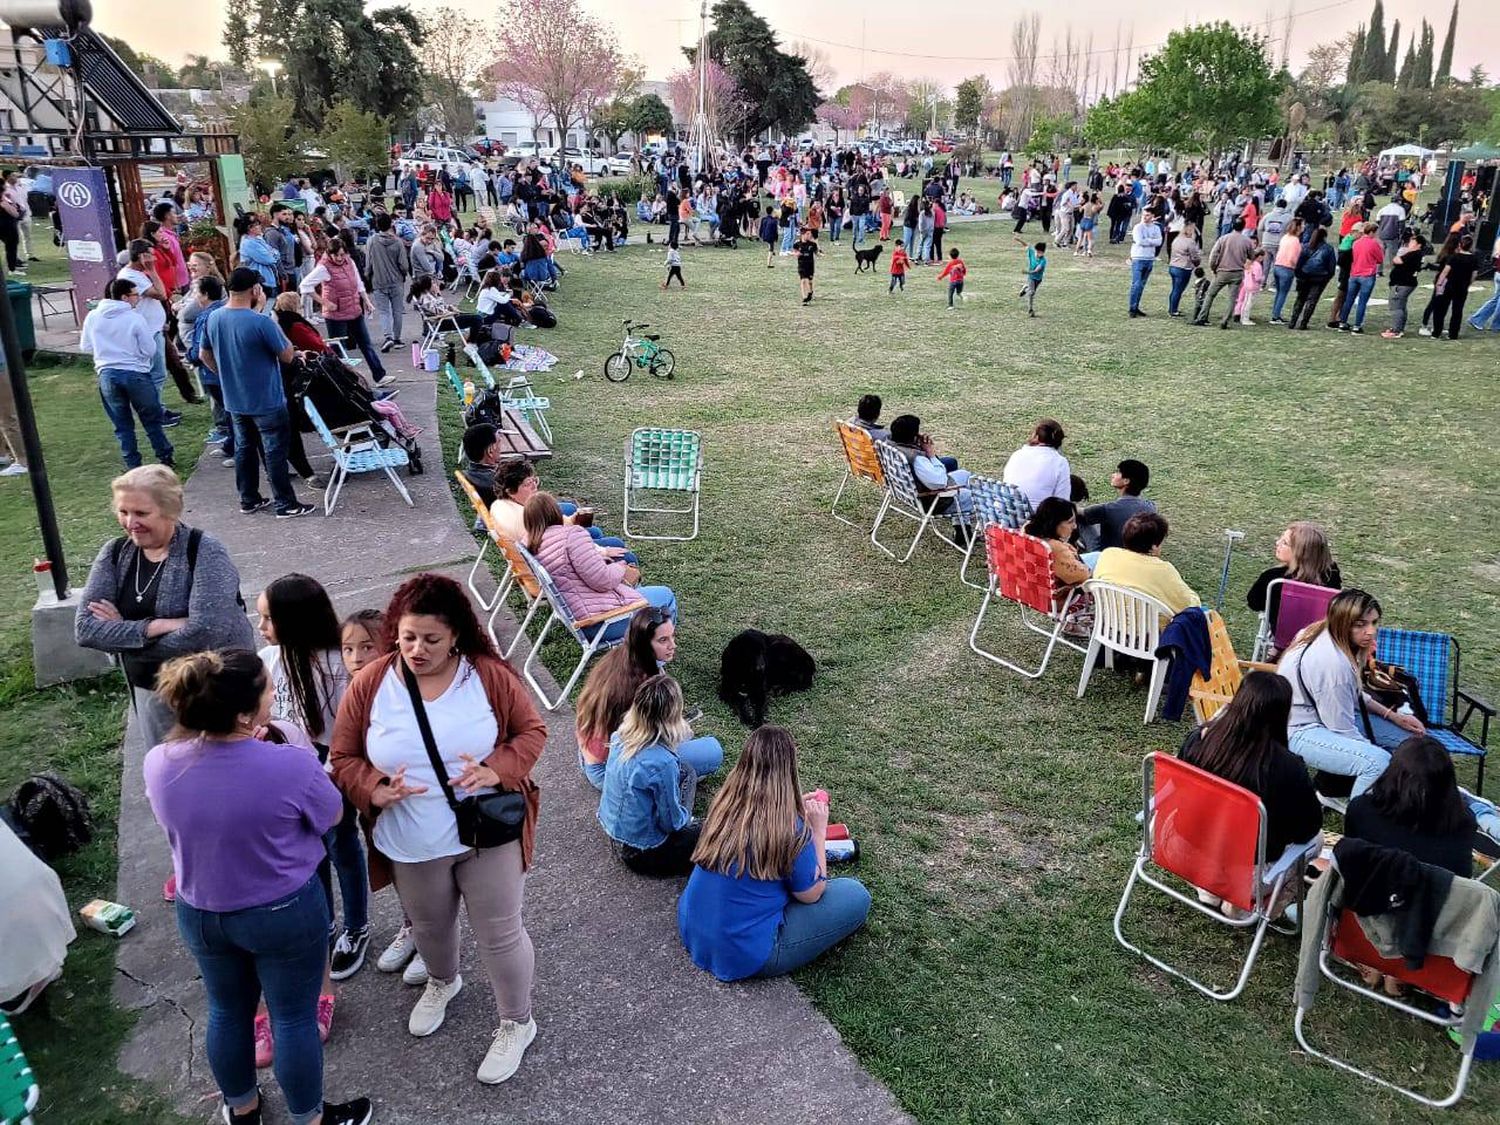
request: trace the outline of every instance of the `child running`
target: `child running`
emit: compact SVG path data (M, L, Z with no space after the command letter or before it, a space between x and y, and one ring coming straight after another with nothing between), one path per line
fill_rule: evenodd
M1020 245L1027 246L1027 269L1026 280L1018 295L1028 300L1028 315L1033 318L1036 316L1035 305L1036 294L1043 281L1047 264L1046 252L1047 246L1046 241L1040 241L1030 246L1018 235L1013 235L1013 240Z
M949 260L943 267L938 276L938 281L949 280L947 308L951 311L954 307L955 297L962 297L967 267L961 258L959 249L955 247L950 249Z
M909 265L909 259L903 245L898 242L894 248L889 268L890 276L888 295L892 294L899 287L904 293L904 284Z
M661 283L660 288L664 290L668 289L673 278L677 279L681 288L685 289L685 281L682 274L681 265L682 260L680 251L674 243L667 246L665 262L667 269L666 277Z
M777 243L779 239L779 228L775 208L768 206L760 221L759 228L759 238L768 248L767 263L768 268L774 268L777 251Z

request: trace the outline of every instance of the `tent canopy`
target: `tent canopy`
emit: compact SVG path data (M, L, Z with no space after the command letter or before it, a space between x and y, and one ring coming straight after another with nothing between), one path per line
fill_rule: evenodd
M1452 154L1452 158L1470 161L1500 159L1500 148L1491 145L1480 143Z
M1431 157L1435 151L1418 145L1409 143L1384 150L1379 153L1379 158L1394 157Z

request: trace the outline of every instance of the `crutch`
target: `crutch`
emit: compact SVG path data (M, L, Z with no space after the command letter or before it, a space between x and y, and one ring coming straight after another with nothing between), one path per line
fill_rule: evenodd
M1230 572L1232 551L1235 543L1245 538L1245 532L1233 529L1225 529L1223 533L1225 538L1225 548L1221 573L1221 579L1216 600L1215 608L1222 613Z

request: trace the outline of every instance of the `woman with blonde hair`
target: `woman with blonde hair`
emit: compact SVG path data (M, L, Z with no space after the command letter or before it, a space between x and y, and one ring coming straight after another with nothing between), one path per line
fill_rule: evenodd
M692 809L701 765L717 769L722 760L722 749L715 738L692 739L692 731L684 717L680 686L669 676L659 673L642 682L617 731L611 736L597 818L625 865L638 874L655 877L684 876L691 870L693 850L698 841L699 822L693 818ZM698 744L689 750L690 739Z
M1333 558L1325 531L1320 525L1309 521L1294 521L1282 532L1275 543L1274 556L1278 565L1266 570L1255 580L1247 595L1247 606L1256 613L1269 612L1270 628L1274 630L1279 610L1281 587L1271 588L1271 583L1279 579L1295 581L1335 589L1342 589L1342 577L1338 566Z
M807 964L864 925L872 901L867 889L855 878L827 879L825 848L829 806L823 793L802 793L792 735L782 727L766 724L751 734L739 759L712 802L692 857L695 866L678 904L679 935L695 964L724 981L782 975Z

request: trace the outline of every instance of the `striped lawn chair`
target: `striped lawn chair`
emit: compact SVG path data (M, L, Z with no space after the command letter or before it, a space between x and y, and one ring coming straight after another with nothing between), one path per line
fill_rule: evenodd
M876 452L882 471L885 493L870 535L871 542L881 551L903 563L911 558L924 532L930 529L937 538L962 553L967 549L963 544L943 533L939 523L934 521L934 513L946 517L957 512L958 488L954 486L935 491L926 491L918 484L912 467L903 454L890 442L881 440L874 443ZM878 532L886 516L893 512L916 523L917 529L904 555L899 557L877 539ZM951 499L952 505L940 513L935 512L944 498Z
M978 654L1031 679L1040 677L1045 671L1055 647L1059 642L1081 653L1086 649L1063 635L1064 625L1079 591L1070 589L1060 607L1055 605L1050 548L1042 540L990 522L982 529L990 581L969 637L970 648ZM996 597L1013 602L1019 607L1022 626L1049 639L1040 664L1033 670L1026 669L980 646L978 636L990 604ZM1049 624L1046 628L1032 618L1037 615Z
M965 487L972 499L970 518L971 537L960 572L961 581L975 589L986 589L984 584L967 579L966 574L970 561L983 537L982 533L987 526L996 525L1018 531L1022 530L1033 514L1029 500L1024 492L1014 486L997 479L974 473Z
M414 501L395 470L408 467L408 453L398 445L382 446L377 439L372 424L367 422L341 428L340 437L335 437L320 416L311 400L303 400L306 413L333 458L335 468L324 491L325 515L331 515L344 485L350 475L383 471L407 504L414 507Z
M511 406L519 412L548 444L552 444L553 436L544 412L550 408L550 398L537 395L533 386L526 374L513 374L504 387L499 388L505 405ZM498 383L487 364L483 360L476 345L465 345L465 353L490 389L498 388Z
M7 1018L0 1013L0 1121L8 1125L31 1125L31 1114L39 1102L40 1090L32 1070Z
M1460 647L1456 638L1445 633L1381 627L1378 632L1376 659L1402 667L1416 679L1428 718L1428 732L1452 754L1478 757L1478 771L1475 792L1482 795L1489 723L1496 709L1460 686ZM1477 711L1481 717L1477 732L1467 724Z
M856 526L851 519L837 515L837 506L850 480L855 479L864 480L884 491L884 476L874 446L874 441L868 430L850 423L839 421L835 425L846 459L846 468L835 496L830 511L835 518L851 526Z
M623 531L627 537L640 539L686 541L695 539L699 533L702 460L701 437L697 431L657 428L639 428L632 432L625 449L625 473ZM630 530L631 512L692 516L692 531L686 535L652 535ZM692 499L688 507L644 507L638 502L640 492L686 494Z
M1211 663L1209 675L1206 679L1194 671L1189 692L1197 724L1202 725L1206 723L1232 700L1247 671L1256 670L1275 672L1275 664L1239 660L1223 619L1217 610L1206 609L1211 645Z

